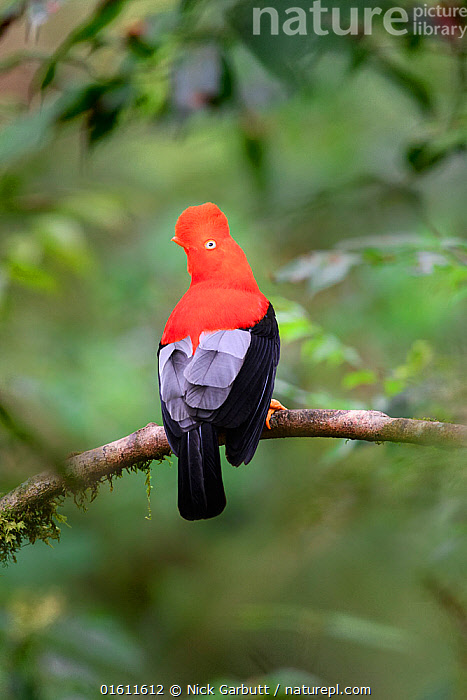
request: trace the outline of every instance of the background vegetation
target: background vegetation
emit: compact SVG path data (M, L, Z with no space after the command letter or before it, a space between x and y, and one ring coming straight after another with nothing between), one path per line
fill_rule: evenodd
M170 243L175 219L186 206L213 200L227 213L233 234L246 251L260 285L278 309L283 345L276 395L290 407L369 407L399 415L465 422L466 283L465 44L457 37L389 36L378 23L372 36L251 36L251 8L275 3L210 0L111 0L70 2L0 2L0 488L4 492L70 453L106 443L161 417L157 396L155 351L167 316L188 283L183 253ZM100 684L242 682L371 686L374 698L430 700L464 697L467 648L466 488L462 453L427 448L302 439L262 443L252 464L238 470L224 464L228 509L216 520L192 524L181 520L176 509L176 466L167 460L153 466L150 520L143 474L126 476L101 490L85 513L67 501L60 510L68 519L59 544L26 546L0 576L0 696L9 699L98 698Z

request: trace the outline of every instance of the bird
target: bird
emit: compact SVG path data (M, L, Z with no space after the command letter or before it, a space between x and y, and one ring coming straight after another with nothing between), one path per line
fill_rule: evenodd
M177 220L173 241L184 249L187 256L187 270L191 278L190 286L172 311L164 328L158 351L159 390L164 428L172 451L178 458L178 509L184 519L192 521L212 518L222 513L226 505L219 450L219 434L224 435L226 459L234 466L250 462L255 453L264 427L270 428L269 420L273 412L286 408L272 397L276 371L280 354L279 330L273 306L260 290L243 250L230 234L227 217L215 204L208 202L185 209Z

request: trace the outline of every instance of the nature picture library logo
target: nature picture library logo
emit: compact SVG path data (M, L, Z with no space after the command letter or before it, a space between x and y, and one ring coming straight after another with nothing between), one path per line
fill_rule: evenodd
M334 34L339 36L350 35L371 35L377 25L382 26L387 33L397 37L407 34L422 36L437 36L452 39L463 39L467 30L467 7L455 4L441 3L436 4L422 3L407 7L403 7L384 3L383 7L356 0L353 7L351 0L347 3L337 3L330 0L316 0L307 6L302 1L292 6L289 0L272 0L272 2L256 3L252 11L252 19L253 35L278 35L282 33L289 36L300 35L312 35L323 36Z

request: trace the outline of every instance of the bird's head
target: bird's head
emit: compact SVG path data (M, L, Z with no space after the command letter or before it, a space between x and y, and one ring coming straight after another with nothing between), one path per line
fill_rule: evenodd
M223 212L214 204L210 203L206 203L201 205L188 207L180 216L177 221L175 228L175 236L171 239L184 248L188 255L193 250L200 251L203 249L210 251L215 249L220 244L231 238L227 219Z
M171 240L183 247L187 255L188 271L192 278L193 283L209 280L222 280L228 282L234 275L242 277L252 277L252 273L243 251L230 235L228 222L224 213L214 203L206 203L201 205L188 207L178 218L175 228L175 235Z

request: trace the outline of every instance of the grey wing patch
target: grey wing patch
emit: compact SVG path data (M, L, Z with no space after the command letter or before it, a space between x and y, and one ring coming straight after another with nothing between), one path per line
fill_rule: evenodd
M226 352L220 352L198 348L193 362L189 363L184 373L186 380L191 384L208 386L220 388L226 388L231 384L237 375L243 363L243 358L239 358Z
M188 429L193 426L195 422L188 412L188 408L185 401L185 397L187 386L187 382L184 376L184 372L192 357L192 346L190 338L188 337L182 340L171 343L163 347L159 354L159 365L160 387L161 397L165 404L170 415L173 420L177 421L182 429Z
M189 384L185 399L189 408L196 409L194 415L198 416L199 409L210 412L220 407L225 401L230 391L230 387L220 388L202 385Z
M212 333L201 333L199 348L206 350L214 350L218 352L223 352L243 360L249 347L251 340L251 336L249 331L235 329L237 330L226 330L216 331Z
M170 358L172 354L177 350L183 352L189 359L192 355L192 345L191 340L188 335L187 337L179 341L174 342L167 345L161 348L159 355L159 372L161 376L166 363Z
M232 385L242 366L251 341L250 331L240 330L224 330L211 333L202 333L198 347L193 356L191 340L189 337L163 347L159 355L159 367L161 386L161 396L173 420L177 421L183 430L188 430L200 420L209 420L210 416L225 402L231 390Z
M231 387L242 366L251 341L250 331L236 330L221 330L213 333L201 335L200 342L192 361L185 370L184 375L188 383L186 399L190 412L200 418L206 418L206 411L213 411L219 408L225 401L230 393Z

